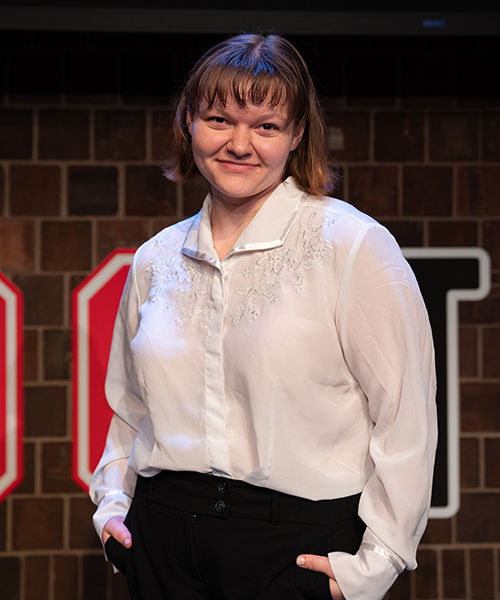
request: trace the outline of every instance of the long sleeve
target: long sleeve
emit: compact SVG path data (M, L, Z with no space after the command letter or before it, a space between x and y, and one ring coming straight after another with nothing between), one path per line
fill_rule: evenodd
M146 412L139 391L139 386L132 358L131 343L138 329L140 300L135 276L133 263L130 269L121 300L114 328L105 387L107 400L114 412L107 437L104 452L91 480L90 495L93 502L99 506L94 516L94 525L99 536L102 537L102 529L107 520L113 516L126 516L134 491L137 474L128 467L127 462L132 453L138 429Z
M416 568L416 548L426 526L430 501L433 466L437 439L434 358L432 339L426 310L415 279L392 236L379 225L368 225L359 235L351 249L341 283L336 320L349 375L357 381L367 400L372 427L369 450L372 472L362 492L359 513L367 527L361 547L357 554L333 553L329 555L332 569L347 600L376 600L381 599L402 570Z

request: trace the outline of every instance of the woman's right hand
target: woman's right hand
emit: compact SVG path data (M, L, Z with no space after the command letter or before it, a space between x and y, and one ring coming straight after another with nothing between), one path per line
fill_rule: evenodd
M132 537L130 532L124 524L124 517L120 516L116 516L109 519L104 526L102 533L102 540L104 545L110 536L112 537L128 549L132 546Z

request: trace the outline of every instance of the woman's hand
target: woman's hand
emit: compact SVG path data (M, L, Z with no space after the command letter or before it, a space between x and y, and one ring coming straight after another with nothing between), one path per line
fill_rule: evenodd
M297 559L297 565L303 568L309 569L309 570L322 573L329 577L330 589L331 595L333 600L346 600L336 581L328 558L326 556L310 555L300 555Z
M125 548L129 549L132 545L132 539L131 534L127 527L124 524L124 517L118 516L109 519L104 526L102 533L102 540L104 545L108 538L112 537L122 544Z

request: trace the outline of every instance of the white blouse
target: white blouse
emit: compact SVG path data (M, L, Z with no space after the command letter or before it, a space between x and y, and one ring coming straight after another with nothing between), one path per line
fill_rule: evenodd
M116 320L106 383L107 398L114 412L104 453L91 481L91 497L98 507L93 521L99 534L109 517L128 513L137 473L149 477L163 469L193 471L224 476L313 500L338 498L362 492L359 513L367 527L360 550L355 556L336 551L328 555L335 575L347 600L381 599L403 568L416 569L416 548L426 526L437 435L433 344L427 314L414 276L390 232L372 219L340 200L305 194L290 177L268 198L227 256L220 261L213 245L210 222L212 200L209 194L199 214L164 230L140 247L133 260Z

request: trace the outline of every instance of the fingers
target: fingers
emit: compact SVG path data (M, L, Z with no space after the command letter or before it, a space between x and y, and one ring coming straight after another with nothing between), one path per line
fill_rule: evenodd
M346 600L340 588L337 583L330 564L328 557L325 556L311 555L304 554L297 557L297 565L315 572L322 573L328 576L330 580L330 591L333 600Z
M306 555L300 555L297 559L297 565L303 568L309 569L309 570L322 573L326 575L331 579L335 579L329 560L326 556L310 555L304 554Z
M126 548L130 548L132 545L132 537L130 532L124 524L124 517L120 517L116 516L109 519L106 523L103 529L102 534L103 543L105 543L109 537L113 537Z

